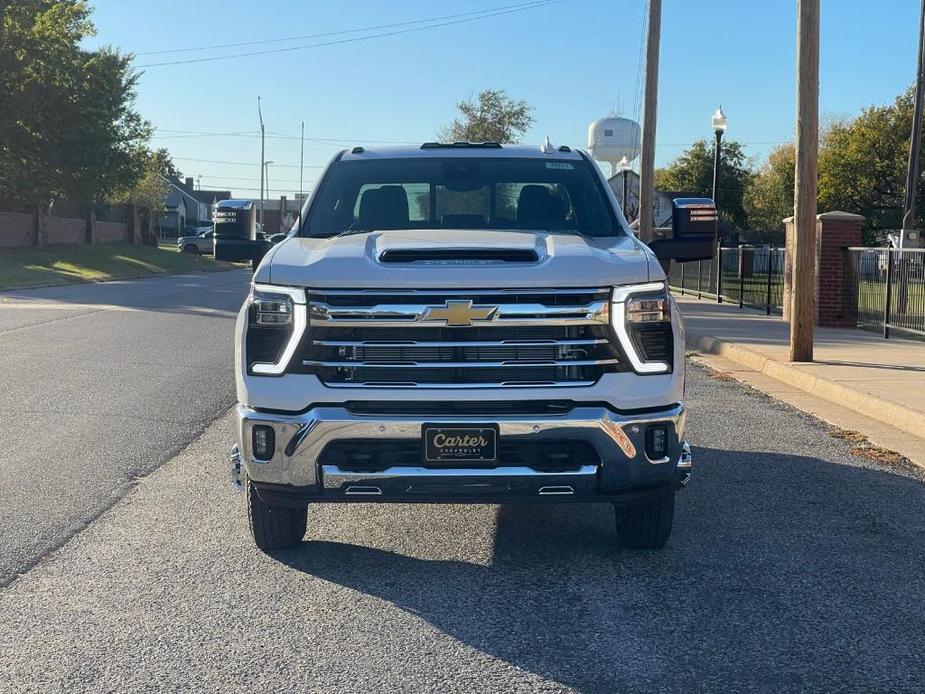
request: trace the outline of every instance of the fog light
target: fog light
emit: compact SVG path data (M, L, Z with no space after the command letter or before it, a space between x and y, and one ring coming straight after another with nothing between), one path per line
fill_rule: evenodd
M647 457L651 460L660 460L667 457L668 453L668 427L663 425L649 427L646 432L646 451Z
M252 432L252 443L253 455L256 459L263 460L268 460L272 459L275 448L275 434L274 430L271 426L263 425L254 425Z

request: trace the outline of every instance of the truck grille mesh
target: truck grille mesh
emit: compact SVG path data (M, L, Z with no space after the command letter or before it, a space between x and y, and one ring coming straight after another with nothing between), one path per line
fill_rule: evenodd
M611 338L609 323L609 289L557 290L498 291L309 292L309 327L289 371L314 374L327 385L345 387L474 387L591 385L604 373L625 370L623 357ZM447 325L454 321L471 323L467 325Z

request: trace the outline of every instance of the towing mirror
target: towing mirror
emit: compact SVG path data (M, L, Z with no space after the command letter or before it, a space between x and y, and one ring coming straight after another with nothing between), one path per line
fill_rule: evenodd
M673 236L669 239L659 239L652 241L649 245L651 249L660 260L673 260L677 262L685 262L707 260L713 257L716 244L718 218L715 203L709 198L678 198L673 201Z
M262 259L271 245L256 232L256 208L252 200L224 200L217 203L213 214L214 222L214 256L216 260L235 262L252 261L256 264Z

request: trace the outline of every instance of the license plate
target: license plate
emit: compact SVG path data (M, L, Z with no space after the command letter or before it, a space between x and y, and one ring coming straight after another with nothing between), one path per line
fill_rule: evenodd
M497 452L498 430L497 425L458 426L450 425L433 425L423 424L422 433L424 444L424 459L426 463L442 463L465 462L492 463L497 462Z

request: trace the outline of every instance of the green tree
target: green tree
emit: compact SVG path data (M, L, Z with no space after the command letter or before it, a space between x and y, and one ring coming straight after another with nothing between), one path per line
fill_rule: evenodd
M87 54L80 71L83 80L74 91L74 119L62 136L63 191L67 197L84 205L88 212L114 195L130 190L143 175L148 143L153 129L134 109L135 89L139 75L130 69L131 57L108 48ZM91 227L88 223L88 242Z
M783 220L793 215L795 160L795 149L792 142L775 147L770 153L766 162L754 175L745 193L744 204L750 228L756 240L777 243L782 243L784 238L784 227Z
M155 217L163 214L165 201L169 192L168 177L172 175L180 176L180 172L176 169L168 152L164 147L157 150L144 152L143 173L133 187L121 194L114 196L114 201L132 204L141 209L149 211Z
M0 5L0 206L38 209L62 194L85 206L89 220L91 208L116 194L130 190L143 175L151 126L133 109L138 75L131 70L131 57L108 48L88 52L80 47L83 40L94 33L88 5L80 0L21 0Z
M913 110L913 92L911 88L895 99L892 105L867 107L854 119L834 122L822 133L819 163L819 211L839 210L863 215L865 219L865 243L872 243L881 240L886 231L900 228L902 220L908 152ZM920 184L917 196L918 223L921 224L923 208L923 192Z
M696 142L665 167L656 171L655 185L658 190L668 192L684 192L705 197L712 197L714 156L713 145L701 140ZM720 160L720 183L717 204L721 220L725 223L739 229L747 229L748 218L744 205L744 196L752 177L741 145L733 140L722 144Z
M45 205L59 193L63 164L61 159L64 135L80 125L73 122L73 94L80 80L80 64L84 58L78 44L93 32L87 5L82 2L58 2L51 0L18 0L0 5L0 206L15 209Z
M530 128L534 121L532 114L533 108L524 101L511 99L504 90L488 90L480 91L476 100L471 99L458 102L457 106L461 115L438 133L438 138L444 142L454 142L458 141L512 143L518 142L521 136Z

